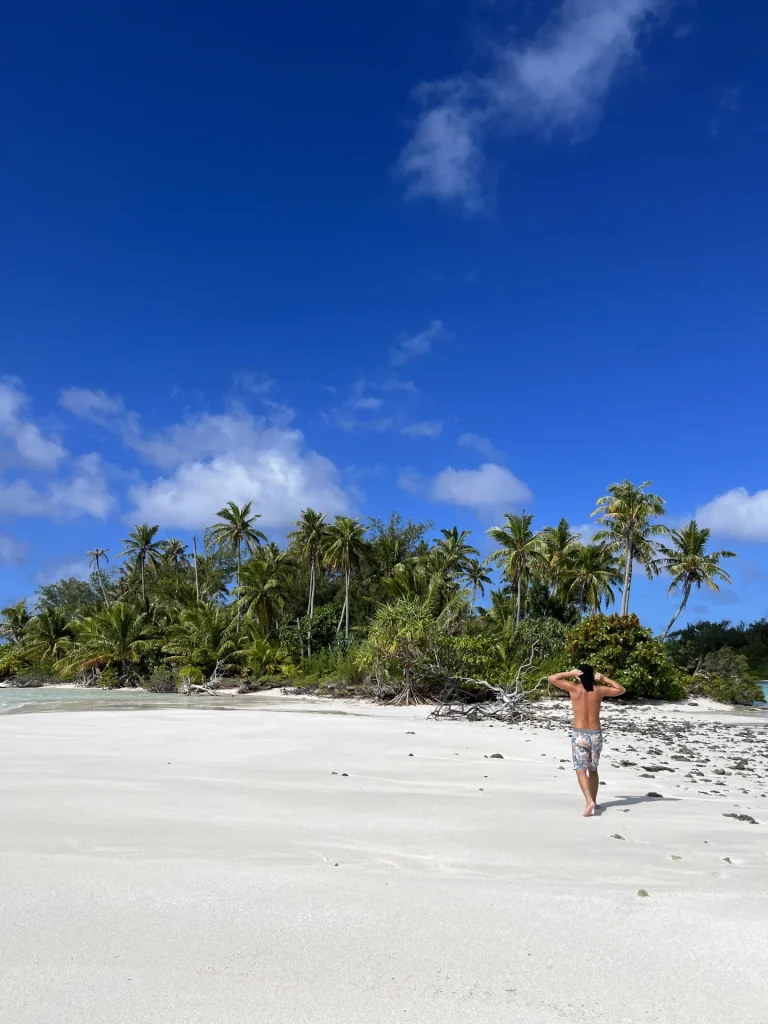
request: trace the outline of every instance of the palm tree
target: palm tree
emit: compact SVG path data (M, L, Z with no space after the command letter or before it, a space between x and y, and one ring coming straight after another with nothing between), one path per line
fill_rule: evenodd
M59 608L54 607L42 609L31 621L26 640L26 649L33 658L40 661L58 661L62 659L70 648L74 633L73 625L66 614Z
M311 656L312 650L312 632L317 569L321 566L322 551L328 527L323 514L308 507L302 511L300 518L294 525L298 528L288 534L288 538L297 549L300 556L309 567L310 574L309 591L307 610L308 619L307 656Z
M589 544L578 546L572 551L569 562L563 573L563 581L568 598L576 602L583 614L587 609L597 616L603 603L608 607L615 602L614 588L620 585L622 577L610 546L606 544Z
M132 560L134 567L140 569L142 600L143 606L147 607L145 569L148 562L154 569L160 564L162 548L160 542L156 540L156 535L159 529L158 525L151 526L146 524L137 525L123 542L125 548L120 557L127 557Z
M479 556L479 550L468 543L467 539L472 532L468 530L459 531L455 525L449 530L444 528L440 531L443 536L435 541L434 547L442 552L454 565L457 572L463 571L470 558Z
M107 549L97 548L87 552L90 560L89 567L93 568L99 580L105 604L109 608L109 601L106 590L103 575L100 564L101 558L108 562Z
M249 618L256 618L264 632L268 632L277 625L287 594L293 571L293 563L288 552L281 551L276 545L270 544L260 552L259 556L248 561L242 569L242 581L237 591L238 606L241 614Z
M565 572L569 565L573 555L579 545L579 538L571 529L567 519L562 518L556 527L547 526L538 536L538 540L544 580L551 597L557 598L561 597L562 586Z
M469 558L462 571L462 574L466 580L472 587L472 595L471 606L474 612L478 590L483 596L485 593L485 585L490 585L492 582L491 578L487 573L487 565L485 561L481 561L476 558Z
M12 643L21 643L25 637L32 617L27 607L26 598L1 610L0 612L0 638Z
M516 626L520 622L522 615L522 596L529 583L533 571L539 559L539 541L530 529L534 516L523 511L520 515L506 513L506 525L491 528L486 532L501 546L489 556L489 560L493 561L500 567L503 575L514 588L516 593Z
M623 594L621 616L628 615L633 566L636 562L644 568L649 579L658 574L655 560L656 548L655 538L669 533L668 527L652 521L664 514L665 501L659 496L645 490L652 485L650 480L636 486L626 479L620 483L611 485L608 489L608 494L598 499L597 506L592 515L604 524L604 528L596 533L594 538L595 542L606 542L624 562Z
M255 513L251 514L252 502L248 502L241 507L231 501L219 511L216 516L223 521L211 528L211 536L214 542L222 546L229 546L237 560L237 587L239 591L241 581L242 557L243 546L251 556L267 537L252 524L261 516Z
M672 576L668 594L681 587L683 600L662 635L662 639L666 638L671 629L686 606L693 587L700 589L702 585L715 592L719 591L718 581L732 584L732 578L719 564L722 559L736 557L735 553L727 550L712 552L706 550L711 531L707 528L700 528L694 519L683 528L670 531L670 546L658 544L661 557L657 559L657 567Z
M345 588L345 598L337 630L339 632L343 620L345 623L345 639L349 638L349 592L352 573L360 564L367 547L365 540L365 529L359 520L337 515L334 523L328 527L324 556L330 567L343 573Z
M233 617L229 608L212 602L202 602L184 610L178 620L170 626L164 648L174 661L182 665L189 665L200 669L205 678L210 678L218 674L218 670L227 667L239 659L239 642L233 630Z
M436 618L460 595L460 587L457 579L460 572L455 551L448 551L438 543L424 555L417 559L417 571L423 576L424 586L422 591L425 595L427 605Z
M114 667L120 682L126 682L133 679L133 668L146 655L157 647L156 628L146 612L139 612L121 602L90 615L74 625L75 639L70 651L64 655L61 665L70 670L86 670L92 668Z

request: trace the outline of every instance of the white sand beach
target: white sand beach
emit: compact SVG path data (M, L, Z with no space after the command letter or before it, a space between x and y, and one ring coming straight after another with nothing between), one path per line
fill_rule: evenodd
M768 775L753 751L766 749L766 719L685 707L667 712L668 721L726 722L708 766L707 782L685 777L695 758L646 779L643 764L669 762L669 753L647 755L650 740L607 730L600 817L583 819L565 731L426 721L427 709L397 710L315 701L286 703L269 711L157 710L12 715L0 718L0 1019L15 1024L382 1024L638 1022L761 1023L768 1020ZM752 760L740 773L732 772L734 757L748 752ZM624 712L649 721L660 712L634 709ZM748 813L758 825L725 816ZM749 743L737 730L755 730Z

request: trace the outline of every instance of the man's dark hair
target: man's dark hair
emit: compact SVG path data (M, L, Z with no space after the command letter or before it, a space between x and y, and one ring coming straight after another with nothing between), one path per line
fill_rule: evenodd
M582 674L579 680L586 691L593 691L595 680L593 667L588 664L581 664L578 667Z

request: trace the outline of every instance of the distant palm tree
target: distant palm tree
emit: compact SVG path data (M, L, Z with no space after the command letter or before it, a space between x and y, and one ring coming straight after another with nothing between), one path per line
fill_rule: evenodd
M577 534L573 532L567 520L563 517L556 527L545 527L538 536L543 574L550 596L559 599L562 595L564 574L567 569L574 552L579 547L579 539Z
M671 541L669 546L659 544L658 549L661 557L657 559L657 567L672 577L668 592L682 588L682 602L662 635L664 640L687 604L692 588L700 589L702 585L715 592L719 591L718 581L732 584L732 578L719 564L722 559L736 557L735 553L727 550L712 552L706 550L711 531L707 528L699 528L697 521L693 520L680 530L672 530L670 534Z
M244 547L251 556L267 537L253 525L260 515L251 512L252 502L248 502L241 507L231 501L219 511L216 516L223 521L211 528L211 536L216 544L230 547L237 560L237 588L241 585L242 553Z
M108 562L108 558L107 553L108 549L97 548L87 552L90 560L89 567L93 568L99 580L105 604L109 608L109 601L106 590L102 570L101 572L100 560L103 559Z
M1 610L0 612L0 638L13 643L21 643L25 637L32 617L27 607L26 598Z
M434 547L443 553L455 567L457 573L463 571L470 558L479 556L479 550L468 543L467 539L472 532L468 530L459 531L455 525L450 530L446 529L441 530L442 537L435 541Z
M173 574L175 583L174 585L175 597L178 598L179 592L179 576L182 569L190 565L186 546L183 542L176 538L171 538L161 542L162 558L163 564L169 568Z
M32 620L27 634L26 645L29 654L37 660L43 661L48 660L59 661L69 650L74 634L73 624L61 608L53 607L41 610Z
M492 582L491 578L487 573L487 565L485 561L481 561L476 558L469 558L461 572L468 584L472 586L472 595L471 606L474 611L478 590L482 596L485 594L485 585L490 585Z
M238 660L239 644L233 628L233 618L230 608L212 602L202 602L184 610L178 620L169 627L164 648L174 661L181 665L187 665L199 668L205 678L210 678L220 669L226 668Z
M540 560L538 539L530 529L534 516L523 511L520 515L507 513L505 526L491 527L487 532L500 547L489 556L489 560L497 564L506 580L513 586L516 594L516 625L520 622L522 615L522 598L535 568Z
M249 618L255 618L260 624L265 633L277 626L294 571L294 563L288 551L281 551L276 544L268 544L259 552L258 556L248 561L243 568L241 584L237 591L239 608L243 615Z
M615 602L614 588L620 585L622 577L610 546L605 544L588 544L578 546L572 553L568 566L564 570L563 580L568 598L574 602L584 612L588 610L597 615L604 603L607 607Z
M127 538L123 540L125 548L120 557L126 557L132 560L134 567L140 570L142 601L145 609L147 605L145 571L147 563L155 568L160 564L161 556L161 543L155 539L159 529L158 525L151 526L145 523L136 526Z
M146 612L140 612L122 603L117 603L106 609L102 609L74 624L75 641L62 660L62 665L70 670L86 670L92 668L114 667L120 682L134 681L135 666L148 654L157 648L156 627Z
M628 615L633 565L635 561L644 568L649 579L658 574L655 558L656 550L656 537L670 533L667 527L653 521L664 514L665 499L645 490L652 485L650 480L636 486L626 479L620 483L608 487L608 494L598 499L597 506L593 513L604 526L594 537L595 542L606 542L624 562L623 593L621 615Z
M324 555L327 564L332 568L343 573L345 588L345 598L337 630L339 632L343 620L345 624L345 639L349 638L349 594L352 571L359 567L367 547L365 539L365 529L359 520L337 515L334 522L329 526L326 536Z
M294 545L305 563L309 566L310 576L307 612L308 620L307 655L312 656L312 634L317 571L321 565L323 548L328 527L323 514L308 507L302 511L300 518L295 524L297 528L288 534L288 538Z

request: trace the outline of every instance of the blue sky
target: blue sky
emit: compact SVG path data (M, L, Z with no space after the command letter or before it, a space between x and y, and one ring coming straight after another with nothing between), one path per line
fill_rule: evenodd
M131 522L160 522L164 533L188 539L227 500L254 500L267 530L277 537L303 506L384 517L390 510L476 530L476 539L506 511L527 507L540 527L564 515L580 526L610 482L652 479L675 525L695 514L714 529L716 545L736 549L735 586L718 598L694 598L690 617L751 618L768 614L768 482L764 459L766 355L768 7L752 0L733 10L716 1L582 0L536 4L518 0L397 0L380 8L288 2L268 10L249 3L144 3L11 3L0 42L4 155L0 169L4 211L0 261L0 602L14 600L61 573L82 572L85 550L103 544L115 555ZM651 625L662 626L674 606L659 583L638 585L633 605Z

